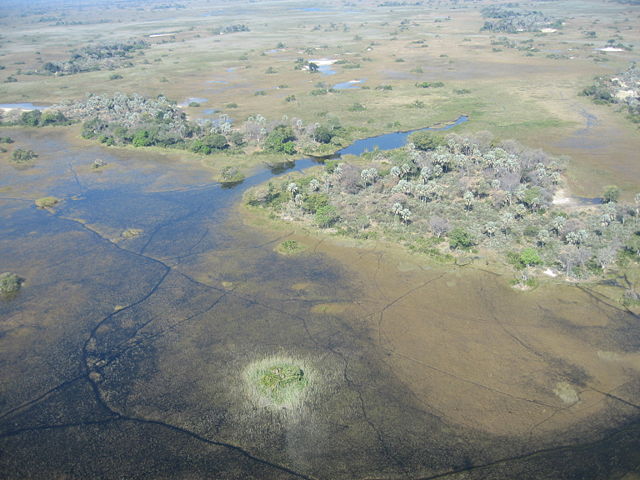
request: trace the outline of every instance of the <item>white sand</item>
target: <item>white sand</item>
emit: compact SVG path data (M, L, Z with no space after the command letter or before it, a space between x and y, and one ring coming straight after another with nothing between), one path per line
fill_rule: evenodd
M312 63L314 63L319 66L325 66L334 64L337 60L328 59L324 58L325 59L311 60L309 61Z
M160 34L152 34L147 37L152 38L168 36L171 36L177 34L175 33L162 33Z
M607 52L622 52L626 51L622 48L612 47L605 47L597 49L598 51Z
M559 189L555 194L553 199L552 202L553 205L565 205L570 204L572 200L566 193L563 189Z

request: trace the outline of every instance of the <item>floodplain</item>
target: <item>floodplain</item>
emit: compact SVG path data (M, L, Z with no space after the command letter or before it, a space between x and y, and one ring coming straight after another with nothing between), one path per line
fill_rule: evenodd
M55 478L560 479L637 479L640 466L640 326L637 307L620 302L624 289L640 281L635 259L619 277L585 281L549 277L529 292L513 289L511 268L484 251L469 254L470 262L438 262L383 239L359 240L277 218L245 205L250 190L324 166L327 160L297 153L261 152L255 144L206 155L180 148L109 146L81 136L81 125L40 127L4 124L0 136L12 138L0 155L0 271L16 272L21 289L0 301L0 478ZM638 45L640 7L631 3L537 2L534 7L565 23L555 31L508 33L482 31L484 2L328 2L312 7L302 2L124 2L63 8L44 2L8 2L1 7L0 76L18 80L0 83L0 104L53 105L82 100L87 93L167 96L194 120L227 114L237 126L259 114L271 121L340 122L341 138L331 153L352 145L359 140L388 133L451 125L450 133L489 132L570 159L562 185L572 196L598 197L605 185L618 184L622 199L631 200L640 186L638 127L618 108L578 95L598 75L614 75L638 57L634 49L598 53L615 34L626 44ZM151 44L131 57L132 66L62 75L40 75L44 62L65 62L70 50L104 41L127 41L132 38ZM264 377L283 373L294 394L281 395ZM317 73L295 68L299 57L319 63ZM37 155L21 163L11 159L16 148ZM218 183L229 166L237 170L233 181ZM380 140L365 145L386 150ZM420 88L424 81L444 86Z

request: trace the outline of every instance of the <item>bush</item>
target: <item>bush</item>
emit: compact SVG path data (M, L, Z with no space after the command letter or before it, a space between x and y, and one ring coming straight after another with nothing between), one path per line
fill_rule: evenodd
M459 227L457 227L450 231L448 236L449 238L449 244L452 249L467 249L476 244L475 240L471 234L465 230Z
M326 205L319 208L318 209L315 215L315 221L318 226L322 228L327 228L333 225L338 221L339 217L337 210L332 205Z
M227 140L225 136L220 134L212 134L200 139L198 139L193 142L190 149L194 152L203 154L208 155L215 151L225 150L228 146Z
M524 249L520 252L518 259L519 263L522 267L541 265L543 263L541 258L538 253L534 248L529 247Z
M419 151L420 150L426 151L431 150L435 150L439 146L444 145L445 142L443 138L432 133L428 131L420 131L412 134L409 139Z
M280 125L273 130L267 137L265 141L265 150L271 152L278 153L295 154L295 136L291 127Z
M40 122L40 117L42 116L42 112L38 110L31 110L33 111L22 112L20 119L20 123L23 125L35 127L35 126L39 126Z
M0 294L4 295L14 293L20 289L21 285L21 280L16 274L9 272L5 272L0 274Z
M314 132L313 137L317 142L326 144L330 143L332 139L335 135L335 131L332 127L324 125L319 125Z
M320 209L329 205L329 199L327 195L319 193L315 193L307 196L303 204L303 208L310 213L314 214Z
M17 149L12 152L12 160L17 163L25 163L39 156L31 150Z
M605 187L602 197L605 203L614 203L618 201L620 194L620 188L615 185L610 185Z
M57 205L60 201L61 200L55 197L50 196L48 197L43 197L35 200L35 205L39 208L51 208Z

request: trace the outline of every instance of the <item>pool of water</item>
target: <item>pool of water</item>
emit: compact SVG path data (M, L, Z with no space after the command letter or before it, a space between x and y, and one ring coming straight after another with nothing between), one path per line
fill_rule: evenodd
M177 105L184 107L188 106L192 103L196 103L200 104L208 102L209 98L199 97L188 97L187 99Z
M47 106L39 105L35 105L31 103L5 103L0 105L0 109L10 109L33 110L43 110L49 107Z
M506 479L520 478L597 479L636 467L640 431L633 405L640 384L632 362L640 340L637 318L575 287L561 285L524 294L510 290L505 279L490 273L436 265L367 246L352 248L307 237L291 229L257 230L247 225L237 206L248 188L318 163L304 158L275 170L261 169L241 183L224 188L208 180L210 172L173 154L108 148L76 141L66 130L12 131L15 142L41 154L33 168L25 172L0 159L0 247L3 270L14 271L27 280L17 298L0 302L0 380L0 464L5 478L202 478L321 479L395 478ZM288 355L315 369L319 376L303 406L290 411L270 408L251 397L242 374L249 363L275 355ZM356 142L340 154L396 147L412 132L398 132ZM577 387L581 402L574 407L563 403L553 392L562 381ZM300 256L281 256L273 250L284 239L296 239L310 248ZM64 200L54 212L34 208L32 199L51 194ZM90 166L97 157L108 165L97 171ZM142 233L129 239L122 232L133 227ZM444 130L469 120L461 117Z
M366 80L362 79L363 80L352 80L345 82L340 83L333 85L332 89L339 90L356 89L360 88L360 85L364 83Z
M398 148L406 144L408 137L413 133L420 131L447 131L469 120L468 116L461 116L452 123L441 127L429 127L422 129L400 132L391 133L356 141L351 145L337 152L338 156L347 154L354 155L358 155L375 149L384 150L388 150Z

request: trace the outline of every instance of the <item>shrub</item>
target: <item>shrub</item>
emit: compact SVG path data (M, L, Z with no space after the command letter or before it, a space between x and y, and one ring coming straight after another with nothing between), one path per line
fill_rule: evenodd
M17 163L25 163L39 156L31 150L17 149L12 152L12 160Z
M203 154L208 155L215 151L223 150L228 147L227 139L224 135L218 134L212 134L200 139L198 139L193 142L190 149L194 152Z
M14 293L20 289L21 285L21 280L16 274L9 272L5 272L0 274L0 294L4 295Z
M411 135L409 139L414 145L418 150L428 151L429 150L434 150L445 143L443 138L432 133L428 131L419 131Z
M310 213L314 214L320 209L329 205L329 197L325 194L318 193L314 193L307 196L303 203L303 208Z
M38 110L31 110L33 111L22 112L20 119L20 123L27 126L39 126L40 122L40 117L42 116L42 112Z
M534 248L529 247L522 250L519 255L518 259L519 263L522 267L531 266L541 265L543 263L541 258L538 253Z
M476 244L475 240L471 234L462 228L458 227L450 231L448 236L449 238L449 244L452 249L467 249Z
M61 200L57 198L52 196L47 196L49 197L43 197L35 200L35 205L39 208L45 209L46 208L51 208L57 205L60 201Z
M332 205L326 205L319 208L316 212L315 217L315 221L318 226L322 228L327 228L331 226L337 222L339 218L338 212Z
M614 203L618 201L620 194L620 188L615 185L610 185L605 187L602 197L605 203Z
M265 150L276 153L295 154L295 136L291 127L280 125L271 132L269 134L265 140Z

